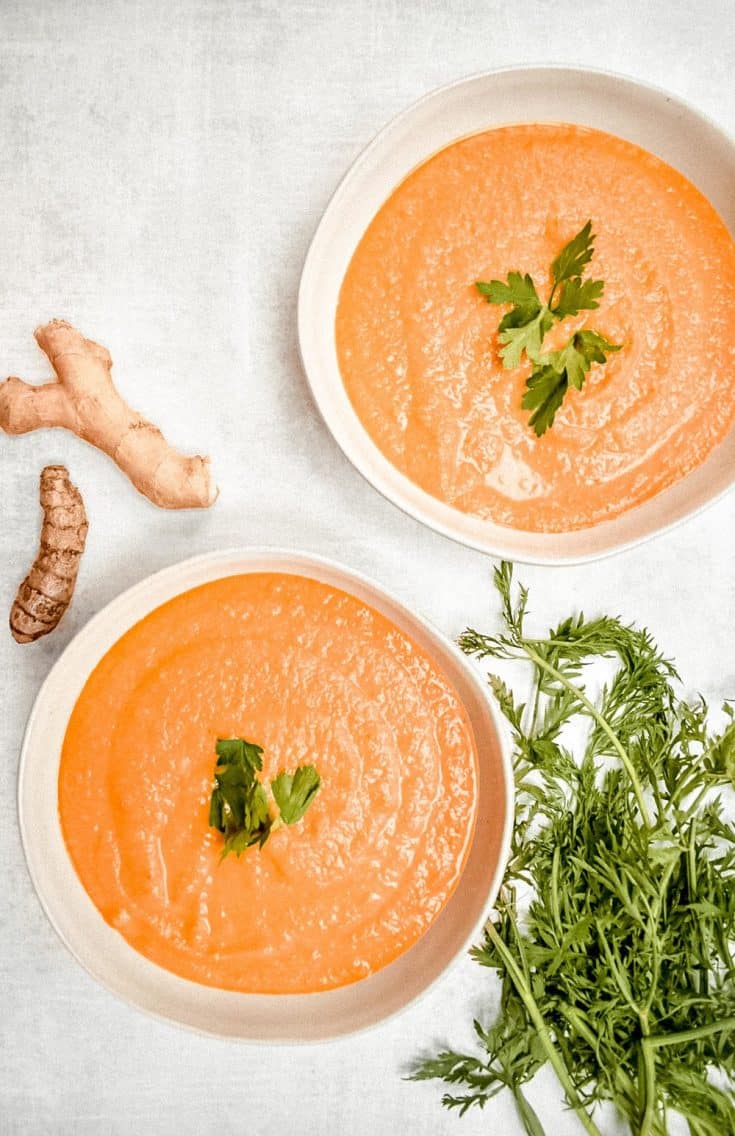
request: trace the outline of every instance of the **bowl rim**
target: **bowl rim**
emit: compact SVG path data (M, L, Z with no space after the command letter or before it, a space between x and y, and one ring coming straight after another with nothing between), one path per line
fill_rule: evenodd
M325 1044L377 1030L417 1004L448 976L478 937L496 901L510 854L515 810L515 788L509 731L477 668L472 665L456 644L422 613L406 604L403 599L359 570L353 569L330 557L284 546L256 545L213 550L178 561L144 577L113 597L77 631L54 663L36 693L22 736L17 777L16 802L17 818L26 869L40 906L59 941L88 976L117 1000L155 1020L202 1036L245 1045L272 1046ZM93 662L84 664L84 683L98 662L116 641L145 616L177 596L211 581L233 575L273 571L308 577L310 570L331 572L343 580L346 593L353 582L417 622L448 654L489 713L503 790L504 817L495 867L481 910L470 931L439 972L406 1001L376 1019L315 1037L290 1036L266 1037L219 1032L157 1009L118 989L100 973L92 961L83 957L61 926L34 867L34 839L30 836L25 807L29 754L50 688L68 663L68 656L94 642L95 634L105 621L132 601L144 599L152 584L173 584L182 571L222 565L223 573L170 590L166 598L157 599L115 631L112 643L92 652ZM230 991L226 992L245 998L317 999L332 990L304 994L258 995ZM104 921L77 874L61 834L61 839L78 889L94 907L100 920ZM165 975L174 974L143 956L121 936L127 950ZM292 561L291 569L262 567L257 561L271 558ZM219 989L173 975L188 985L217 993ZM411 947L375 974L399 962L410 953ZM337 989L355 989L366 978ZM418 943L431 932L434 923L415 941ZM57 775L61 753L53 758ZM54 802L58 827L58 789ZM225 566L238 562L231 572ZM470 845L479 837L476 829Z
M718 121L685 98L657 84L626 73L601 67L571 66L563 61L512 64L473 72L428 90L388 119L357 154L332 191L313 231L302 268L297 297L297 324L299 357L312 397L323 423L343 454L366 482L384 498L406 515L455 542L485 554L532 566L567 567L585 564L617 556L666 534L700 515L730 494L735 487L735 466L729 483L680 514L600 549L571 553L520 551L514 546L504 543L502 534L494 533L486 539L458 531L449 520L428 515L430 503L438 501L395 468L401 481L421 493L421 501L417 506L405 499L400 489L382 483L381 474L355 453L341 431L333 429L328 400L313 377L314 370L309 363L307 307L312 276L326 225L352 182L387 136L431 101L481 81L524 74L566 75L573 78L610 81L646 92L675 106L707 127L735 156L735 138ZM582 529L556 534L543 534L528 532L529 536L567 537L573 531L589 532L602 529L618 517ZM354 416L378 457L392 465L371 439L354 410ZM687 479L699 466L655 496L653 500ZM497 525L498 529L507 528L508 534L525 534L526 530ZM433 154L429 151L421 161L427 161ZM637 511L635 506L620 516ZM440 502L449 511L452 507Z

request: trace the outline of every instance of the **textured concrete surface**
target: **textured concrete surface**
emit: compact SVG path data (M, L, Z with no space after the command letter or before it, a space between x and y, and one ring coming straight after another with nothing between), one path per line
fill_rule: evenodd
M659 83L686 97L735 134L735 35L730 0L500 3L496 0L309 2L186 0L176 4L122 0L0 0L0 373L41 379L49 373L31 335L37 322L64 315L111 348L120 390L183 447L213 454L222 491L217 507L205 514L164 514L136 495L110 462L61 432L0 440L0 612L7 611L38 535L37 480L42 464L63 460L86 495L91 528L74 606L58 634L23 650L0 633L3 708L0 717L0 1132L22 1136L111 1136L252 1133L336 1134L517 1133L521 1127L503 1099L461 1121L440 1110L438 1087L401 1082L413 1056L440 1041L469 1042L469 1019L494 1005L495 989L476 965L465 961L427 999L398 1020L364 1037L315 1048L257 1050L214 1042L147 1019L98 988L66 953L41 912L26 874L14 811L17 759L23 726L38 686L70 637L115 594L154 570L206 549L252 543L289 544L340 558L388 585L453 636L467 623L491 620L488 560L427 531L381 499L348 465L318 418L298 363L295 327L295 293L309 238L334 186L356 154L388 118L431 87L475 71L513 63L556 61L600 66ZM671 535L591 569L524 570L537 607L550 617L577 605L645 621L679 662L687 684L716 698L735 692L732 628L735 594L732 497ZM581 1131L559 1104L550 1078L531 1094L554 1136Z

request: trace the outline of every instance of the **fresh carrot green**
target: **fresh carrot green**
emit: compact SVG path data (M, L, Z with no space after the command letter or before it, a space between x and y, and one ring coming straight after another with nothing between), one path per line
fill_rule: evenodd
M725 706L725 727L713 732L705 701L684 699L674 665L662 656L648 632L614 618L573 616L541 636L527 630L527 589L513 586L511 567L505 562L494 572L505 625L498 635L468 630L459 638L462 650L480 660L523 660L531 673L521 700L499 675L490 675L490 685L514 735L517 812L510 859L499 899L474 958L501 978L501 1012L488 1022L474 1022L478 1051L469 1053L448 1048L417 1066L414 1079L436 1078L450 1085L443 1104L462 1113L506 1090L512 1094L527 1136L544 1136L545 1129L525 1090L545 1063L555 1071L563 1097L590 1136L599 1136L597 1104L611 1101L636 1136L666 1136L673 1113L684 1118L691 1136L733 1136L735 1130L735 831L731 822L735 782L735 715ZM600 668L613 676L601 682Z

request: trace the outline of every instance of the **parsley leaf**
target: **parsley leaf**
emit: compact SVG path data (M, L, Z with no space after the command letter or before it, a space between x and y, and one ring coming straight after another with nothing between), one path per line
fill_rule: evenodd
M529 420L530 424L537 436L541 437L553 423L556 413L562 404L569 384L565 371L559 372L551 363L535 367L526 382L527 389L522 399L522 408L533 411Z
M499 339L503 346L500 353L505 369L513 369L518 366L524 351L530 359L534 359L540 351L544 335L553 324L553 318L547 306L541 303L530 274L522 275L517 272L509 272L506 284L499 280L493 280L488 283L476 282L476 289L492 304L512 304L511 310L502 317L499 326Z
M240 738L229 738L227 739L218 739L215 748L217 756L222 764L231 764L239 766L245 770L250 770L254 774L262 769L262 760L263 748Z
M548 303L549 308L558 320L578 314L582 310L592 310L599 307L599 302L604 290L604 281L598 280L582 281L581 274L593 256L595 235L592 231L592 222L588 221L579 232L562 250L552 264L552 289ZM558 301L554 302L556 294L561 287L561 291Z
M292 825L301 819L311 803L320 786L320 777L314 765L304 765L297 768L293 775L282 771L271 783L272 792L280 811L280 817L286 825Z
M599 302L604 290L604 282L600 280L589 280L584 282L577 276L565 283L558 301L553 308L553 314L559 320L576 315L583 310L593 310L599 308Z
M574 334L563 349L540 356L526 382L527 389L522 400L522 408L533 411L529 421L537 436L541 436L552 424L570 386L578 390L582 389L587 374L594 363L604 364L609 353L620 350L620 345L613 344L600 334L591 330L582 330Z
M272 832L283 824L294 824L300 820L312 802L320 786L320 776L313 765L298 766L293 774L281 773L270 783L281 814L273 818L266 789L257 776L262 770L262 747L240 738L217 739L216 748L217 759L209 812L209 824L225 836L222 859L232 851L239 857L246 849L256 844L262 847Z
M542 305L533 282L529 274L522 275L517 272L509 272L506 284L499 280L493 280L488 283L476 282L476 288L491 304L513 304L513 311L504 317L501 326L517 326L534 318L541 309Z
M261 848L268 838L273 826L268 799L263 785L256 780L244 799L242 817L239 827L227 834L222 853L222 858L233 851L238 857L247 848L257 843Z
M505 369L515 369L519 364L524 350L529 359L534 360L538 357L544 336L551 326L553 319L547 309L543 308L534 319L519 326L507 325L499 334L500 341L504 346L499 350Z
M569 371L573 355L575 360L573 367L579 370L580 376L579 381L570 377L570 382L581 391L585 376L593 363L605 364L608 354L621 350L621 345L615 344L609 341L601 334L591 329L582 329L572 337L571 350L569 344L562 355L566 354L565 368Z
M595 236L592 232L592 223L589 219L581 230L564 247L552 263L551 270L555 287L565 281L580 277L584 269L593 257Z
M500 356L506 369L515 369L521 363L524 353L533 366L522 402L523 408L533 410L529 424L540 437L552 424L570 386L580 391L592 363L604 363L608 353L621 349L593 330L578 331L562 350L542 355L541 350L544 338L555 322L584 311L597 309L604 290L604 280L582 280L582 273L593 257L595 237L590 219L551 262L552 286L547 303L542 302L530 275L514 271L508 273L507 281L476 282L475 288L489 303L512 306L499 323Z

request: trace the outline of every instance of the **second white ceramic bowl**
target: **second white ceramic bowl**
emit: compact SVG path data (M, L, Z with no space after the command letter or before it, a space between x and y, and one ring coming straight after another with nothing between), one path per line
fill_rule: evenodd
M368 579L335 563L302 553L268 549L249 549L208 554L180 563L147 579L118 597L86 625L62 654L41 689L30 716L22 748L19 778L19 814L21 835L32 880L49 919L63 942L93 977L121 998L156 1016L217 1036L259 1042L302 1042L323 1040L370 1027L398 1012L426 991L479 935L485 917L497 894L509 849L513 809L513 777L506 734L480 680L456 647L424 620ZM58 812L58 773L62 745L71 711L92 669L122 634L155 608L184 591L221 577L254 572L279 572L308 576L345 590L382 613L432 655L454 685L471 719L479 760L477 819L472 843L460 881L438 919L413 947L378 973L349 986L308 995L254 995L221 990L191 982L158 967L136 951L102 917L78 879L64 843Z
M583 530L559 534L532 533L501 526L464 514L426 493L389 462L367 434L349 400L339 372L334 331L339 289L353 254L368 224L397 185L419 164L457 138L493 127L518 122L567 122L602 129L644 147L682 172L707 196L735 236L735 143L710 121L681 100L640 82L603 72L555 67L526 67L478 75L430 93L387 125L355 162L332 199L315 234L302 274L298 312L299 340L304 367L322 417L346 455L371 484L396 505L439 532L488 553L528 563L561 564L592 560L633 546L681 522L721 496L735 482L735 428L702 466L666 491L617 518Z

